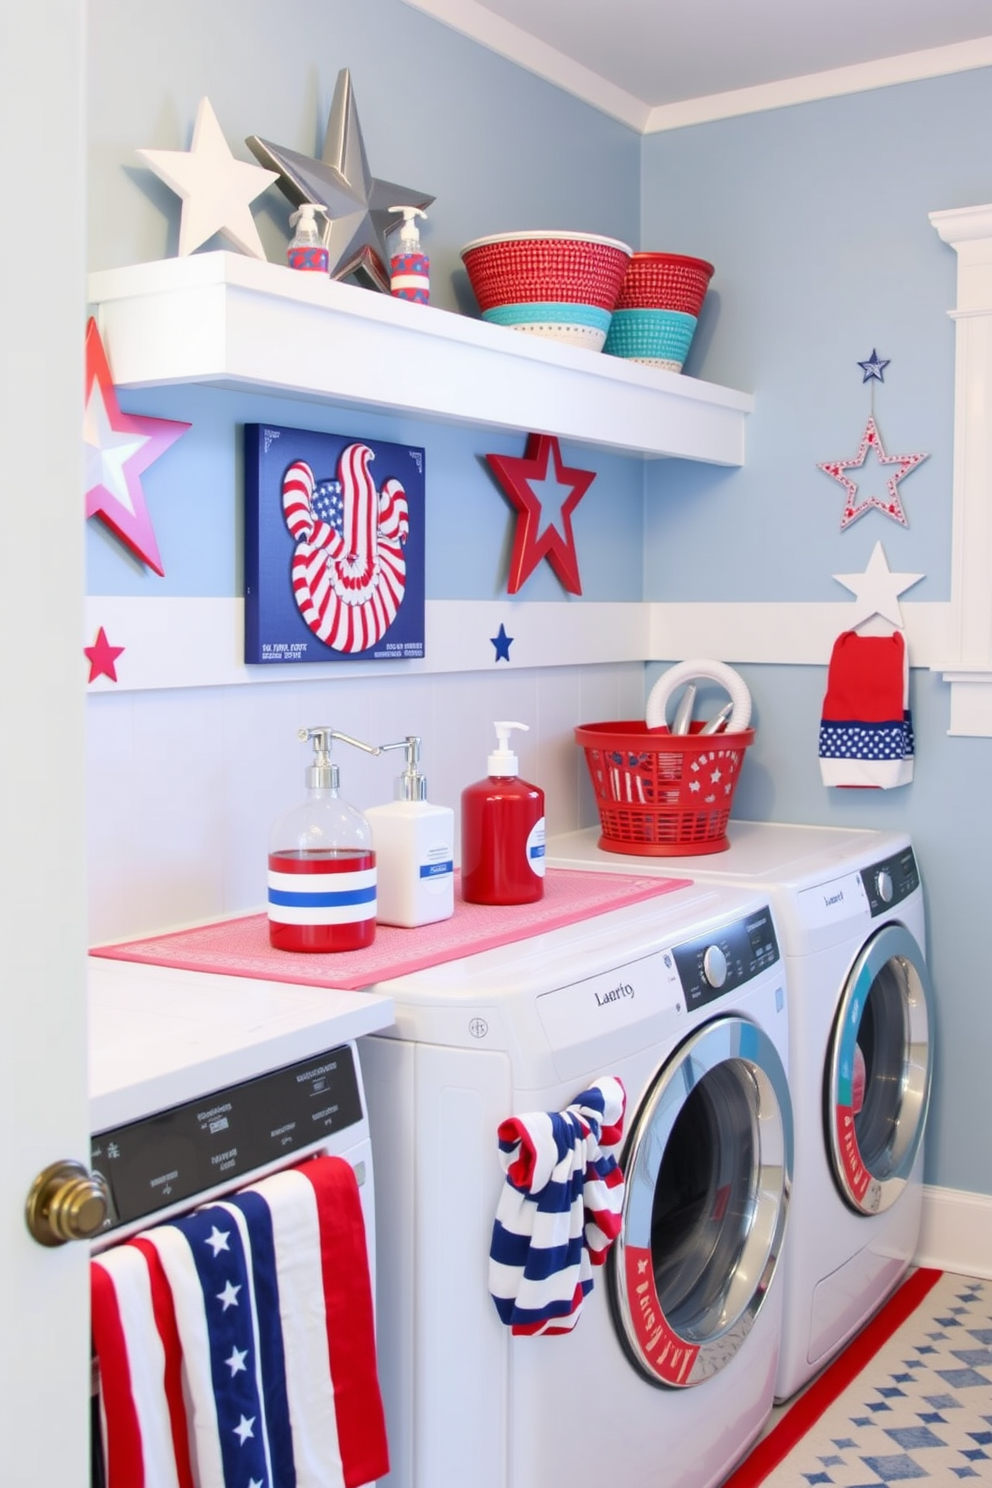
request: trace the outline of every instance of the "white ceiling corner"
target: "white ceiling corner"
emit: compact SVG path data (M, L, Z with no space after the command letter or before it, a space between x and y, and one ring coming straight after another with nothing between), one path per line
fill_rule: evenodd
M992 65L992 0L874 0L869 8L860 0L770 0L697 0L689 6L670 0L467 0L405 0L409 4L641 132L646 133Z

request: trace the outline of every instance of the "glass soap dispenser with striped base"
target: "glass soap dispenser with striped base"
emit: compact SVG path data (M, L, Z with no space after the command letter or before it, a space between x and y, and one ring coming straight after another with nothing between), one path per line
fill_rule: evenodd
M283 951L316 953L354 951L373 944L376 922L376 861L371 830L363 814L339 795L340 773L338 763L331 759L332 740L340 740L374 755L378 749L326 726L299 729L298 739L313 743L313 760L306 770L306 797L276 822L270 836L268 863L268 907L270 945Z

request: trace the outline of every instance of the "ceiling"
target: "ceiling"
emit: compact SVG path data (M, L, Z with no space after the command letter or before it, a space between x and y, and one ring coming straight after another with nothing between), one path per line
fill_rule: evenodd
M992 64L992 0L754 0L519 0L406 0L413 5L645 132L767 107Z

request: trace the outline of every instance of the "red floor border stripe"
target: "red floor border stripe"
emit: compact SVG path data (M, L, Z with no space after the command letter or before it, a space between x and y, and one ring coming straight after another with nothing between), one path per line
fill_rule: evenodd
M911 1274L877 1314L794 1403L767 1436L758 1442L749 1455L725 1481L722 1488L757 1488L811 1428L838 1396L847 1388L894 1333L913 1313L945 1272L921 1267Z

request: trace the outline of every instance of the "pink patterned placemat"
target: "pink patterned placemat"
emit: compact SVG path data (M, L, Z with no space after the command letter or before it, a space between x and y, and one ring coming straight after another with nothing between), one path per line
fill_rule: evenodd
M269 945L267 915L255 914L144 939L92 948L91 955L204 972L350 990L534 936L690 885L693 880L547 869L543 899L531 905L496 907L464 903L456 891L454 917L412 930L378 925L373 945L358 951L331 954L297 953L275 949Z

